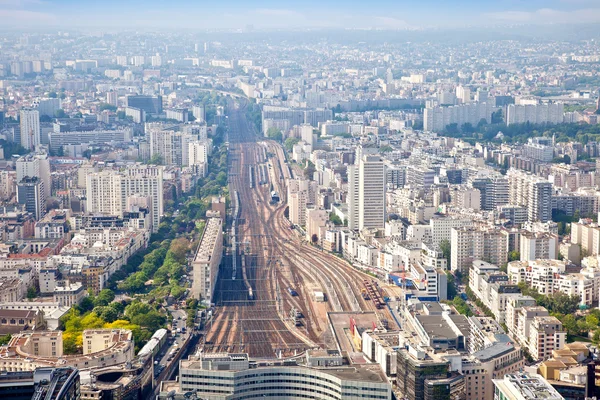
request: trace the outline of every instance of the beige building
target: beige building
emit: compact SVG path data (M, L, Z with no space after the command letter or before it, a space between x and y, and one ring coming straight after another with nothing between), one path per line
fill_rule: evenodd
M66 365L78 368L80 370L114 366L132 361L134 357L134 343L131 331L119 329L98 329L83 331L84 354L64 355L62 335L62 331L23 332L13 335L8 345L0 348L0 371L31 371L41 367L50 367Z
M546 359L551 357L554 350L559 350L563 348L566 342L567 332L563 328L562 324L555 316L538 316L533 318L530 329L530 334L528 344L528 348L530 353L534 359Z
M305 231L306 233L305 237L307 241L311 242L316 234L317 242L320 243L323 238L329 218L329 214L326 210L310 209L307 212L307 219Z
M209 218L200 242L192 265L193 271L192 294L196 299L202 299L211 303L215 288L223 251L223 239L222 224L223 222L221 218Z

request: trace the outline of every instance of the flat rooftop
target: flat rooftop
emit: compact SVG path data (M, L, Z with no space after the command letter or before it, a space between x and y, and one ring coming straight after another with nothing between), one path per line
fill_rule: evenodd
M504 376L504 379L500 380L494 380L494 384L506 395L508 399L517 399L519 395L526 399L547 400L565 400L542 376L535 374L510 374Z

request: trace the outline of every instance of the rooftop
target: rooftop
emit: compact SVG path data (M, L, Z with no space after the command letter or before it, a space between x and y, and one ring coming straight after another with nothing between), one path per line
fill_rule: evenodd
M494 384L505 396L508 400L525 398L525 399L548 400L564 400L564 398L541 376L537 374L510 374L504 376L504 379L500 380L493 380Z

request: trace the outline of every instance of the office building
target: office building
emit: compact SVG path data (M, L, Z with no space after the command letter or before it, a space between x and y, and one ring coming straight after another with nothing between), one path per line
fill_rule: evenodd
M517 374L511 374L503 376L502 379L493 379L494 389L494 399L501 400L528 400L532 399L555 400L564 400L564 397L547 381L541 375L522 372Z
M391 386L378 366L356 365L349 366L340 353L334 350L316 350L308 352L304 366L298 361L267 360L263 361L250 361L247 354L206 354L180 362L180 378L179 385L172 386L165 382L159 398L165 399L168 394L166 388L174 388L176 399L183 398L185 392L195 392L200 397L221 400L246 396L294 399L319 398L353 400L369 398L386 400L392 398Z
M34 371L19 371L3 372L0 376L0 397L15 400L80 400L80 381L79 372L76 368L68 367L58 367L56 368L38 368Z
M30 150L36 149L41 145L41 141L40 115L38 110L26 110L24 109L20 111L20 122L21 144L24 148Z
M122 128L120 129L107 130L77 131L61 131L58 129L48 134L49 140L49 145L51 150L57 152L62 147L73 145L79 145L84 144L93 145L106 144L127 143L131 141L133 136L133 131L129 128Z
M25 205L25 210L31 213L36 220L40 220L44 216L46 208L46 203L45 205L46 198L44 186L39 177L26 177L17 183L17 200L19 204Z
M149 114L161 114L163 109L163 105L162 96L132 95L126 96L126 107L130 107L140 109Z

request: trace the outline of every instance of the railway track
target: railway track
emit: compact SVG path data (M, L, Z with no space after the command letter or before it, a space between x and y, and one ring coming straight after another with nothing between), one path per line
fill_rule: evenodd
M287 180L293 177L293 172L284 161L283 148L269 141L256 142L242 113L243 108L230 114L229 149L229 191L236 194L239 201L239 217L237 225L237 255L235 264L231 255L225 256L220 270L214 301L216 305L215 313L206 333L203 349L208 352L231 351L247 352L253 357L294 356L310 348L333 346L326 320L316 310L309 287L320 287L328 296L327 307L329 311L345 311L350 312L375 310L373 303L362 298L360 291L363 279L371 279L368 275L356 270L344 261L304 243L296 236L284 214L287 192L286 188ZM289 316L292 308L303 314L302 326L296 327ZM272 189L278 191L281 198L280 204L270 204ZM290 286L299 291L300 296L292 296L287 290ZM267 160L267 152L276 155ZM254 296L248 298L250 287ZM268 162L272 168L265 167Z
M215 314L206 332L203 350L208 352L231 351L240 351L247 352L253 357L293 356L308 349L321 346L312 339L318 339L309 331L304 334L287 324L283 317L283 304L278 285L277 268L272 256L275 243L269 233L260 210L255 201L257 186L255 171L258 163L264 161L264 153L248 133L248 127L240 109L230 115L230 141L229 187L230 193L237 193L239 199L240 215L237 231L239 254L237 258L239 262L234 266L231 256L224 257L224 262L221 267L214 301L216 305ZM297 307L308 313L299 303ZM251 289L254 296L247 296Z

